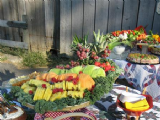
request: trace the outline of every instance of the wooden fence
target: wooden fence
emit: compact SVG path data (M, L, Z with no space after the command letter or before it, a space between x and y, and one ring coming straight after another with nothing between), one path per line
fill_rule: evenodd
M12 41L16 44L20 42L24 42L28 44L28 48L33 51L39 51L43 52L48 51L52 48L57 49L59 50L58 46L59 38L59 15L60 17L59 10L59 0L9 0L0 0L0 19L2 20L17 21L26 21L28 25L27 29L15 28L5 28L0 27L0 43L5 40L9 42ZM24 14L26 17L26 19L23 18Z
M0 0L0 19L9 20L15 20L22 21L22 14L27 16L28 29L24 30L16 28L0 28L0 39L4 39L8 40L26 42L29 46L31 50L40 51L45 51L49 50L53 48L57 50L61 53L65 53L70 54L70 47L72 40L73 36L77 35L78 37L82 37L88 34L89 36L89 42L92 42L93 38L93 31L98 31L98 29L105 34L117 30L133 29L140 25L146 26L147 33L150 29L155 33L160 34L160 15L157 11L157 6L158 0Z

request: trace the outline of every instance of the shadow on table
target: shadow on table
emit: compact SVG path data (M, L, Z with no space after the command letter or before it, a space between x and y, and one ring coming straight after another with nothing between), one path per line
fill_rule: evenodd
M1 83L10 79L10 78L14 78L15 77L15 73L13 72L8 71L10 70L5 70L4 72L0 72L0 86L3 84Z
M132 88L135 89L133 86L128 83L126 79L116 79L115 83L118 84L124 85Z

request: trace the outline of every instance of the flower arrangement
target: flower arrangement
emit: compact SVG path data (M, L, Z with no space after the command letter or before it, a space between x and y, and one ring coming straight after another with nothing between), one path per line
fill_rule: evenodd
M149 34L148 35L144 27L142 26L138 26L140 27L135 28L135 30L124 30L120 31L120 30L112 32L107 34L107 41L109 41L108 47L112 50L115 46L119 45L123 45L121 44L129 46L132 48L135 43L148 43L150 45L158 45L160 43L160 39L159 35L156 34L154 35L151 30Z

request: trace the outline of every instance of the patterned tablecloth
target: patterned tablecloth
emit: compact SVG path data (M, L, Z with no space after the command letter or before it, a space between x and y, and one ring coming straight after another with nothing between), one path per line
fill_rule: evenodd
M152 65L146 65L136 64L128 62L125 60L114 60L115 62L120 68L124 69L124 71L120 76L119 78L125 78L128 82L130 84L136 89L140 91L143 91L144 87L146 87L146 94L148 94L152 96L155 101L159 101L160 103L160 64Z
M126 120L126 115L124 111L116 105L117 95L123 93L121 92L126 91L126 86L120 85L115 84L113 88L110 92L109 94L104 95L101 99L101 100L96 102L95 105L91 106L89 106L89 110L97 109L101 111L102 112L98 112L101 113L96 115L98 120L102 117L104 116L100 115L100 114L104 112L103 111L107 112L105 113L106 119L101 119L104 120ZM145 112L144 111L140 117L140 120L160 120L160 103L153 101L153 108ZM129 87L128 92L136 93L137 94L141 94L141 92L137 90L130 88Z

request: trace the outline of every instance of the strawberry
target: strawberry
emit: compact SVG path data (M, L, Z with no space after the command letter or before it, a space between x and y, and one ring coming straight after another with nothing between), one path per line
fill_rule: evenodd
M58 88L58 92L63 92L63 89L61 87L59 90Z
M46 84L42 84L42 88L46 88Z
M79 70L79 74L82 74L84 72L80 71Z
M57 79L53 77L51 81L54 82L58 81L57 80Z
M44 79L42 80L46 82L48 80Z
M97 66L100 66L101 64L101 63L96 61L94 64Z
M73 77L74 76L67 76L69 77L65 80L68 81L72 81Z
M52 92L54 94L58 92L57 89L53 89Z
M33 91L31 90L29 90L29 94L32 95L33 93Z
M73 80L76 80L78 82L79 81L79 77L78 76Z
M77 85L78 81L76 80L74 80L72 81L74 85Z

